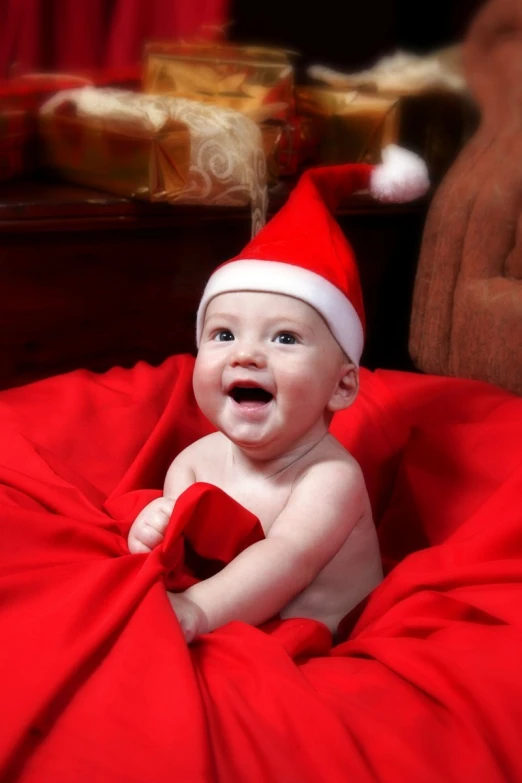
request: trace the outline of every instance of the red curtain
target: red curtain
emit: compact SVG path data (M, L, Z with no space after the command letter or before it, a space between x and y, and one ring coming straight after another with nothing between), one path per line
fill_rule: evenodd
M125 67L137 63L141 58L144 42L152 39L209 36L210 31L226 23L230 0L125 0L3 0L0 4L0 76L4 77L30 71L74 71L92 69Z

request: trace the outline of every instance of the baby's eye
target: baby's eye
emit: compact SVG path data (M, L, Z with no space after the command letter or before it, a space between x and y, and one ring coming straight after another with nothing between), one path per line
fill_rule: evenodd
M214 334L213 339L216 341L230 341L234 340L234 335L230 330L226 329L221 329Z
M292 345L297 343L297 337L291 333L287 332L282 332L275 335L274 342L281 344L288 345Z

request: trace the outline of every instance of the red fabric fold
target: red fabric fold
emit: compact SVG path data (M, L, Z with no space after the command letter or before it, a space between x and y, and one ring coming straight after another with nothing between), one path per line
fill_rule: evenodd
M518 733L522 718L522 679L519 672L522 649L522 400L485 384L386 371L362 372L361 395L353 408L336 417L332 430L363 465L376 517L387 574L383 584L349 617L335 646L326 627L310 620L273 621L259 628L233 622L187 647L165 593L219 568L262 533L256 518L217 489L201 483L190 488L176 505L163 545L148 555L129 555L125 537L138 510L159 493L168 464L183 447L212 429L197 410L191 391L192 357L174 357L156 369L141 363L131 370L116 368L103 375L78 372L0 393L0 684L3 708L0 719L0 780L25 783L207 781L375 783L473 780L488 783L522 780Z

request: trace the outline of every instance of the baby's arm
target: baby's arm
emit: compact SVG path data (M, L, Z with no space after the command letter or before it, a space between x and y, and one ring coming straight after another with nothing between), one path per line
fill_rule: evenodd
M324 464L312 466L294 489L287 504L271 527L265 540L255 543L241 553L218 574L191 587L182 594L168 594L182 626L188 643L197 634L213 630L232 620L239 620L257 625L271 618L310 583L340 549L365 511L366 488L358 464L332 460Z
M195 476L190 464L190 455L191 447L187 448L175 458L168 470L165 480L163 497L158 498L148 504L137 516L131 527L128 538L128 548L131 553L146 553L150 551L161 543L175 503L180 494L195 481Z

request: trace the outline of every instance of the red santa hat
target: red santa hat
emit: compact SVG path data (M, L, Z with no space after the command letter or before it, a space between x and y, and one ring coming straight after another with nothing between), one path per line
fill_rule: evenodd
M287 202L237 257L217 268L210 278L203 293L197 316L197 343L199 347L206 308L211 300L220 294L241 291L274 293L292 296L309 304L323 317L335 339L353 362L359 364L364 342L364 312L361 288L354 254L340 227L332 215L339 203L355 192L368 189L377 200L392 202L405 202L422 195L429 186L426 164L413 153L393 145L383 151L381 165L348 164L310 169L303 174Z

